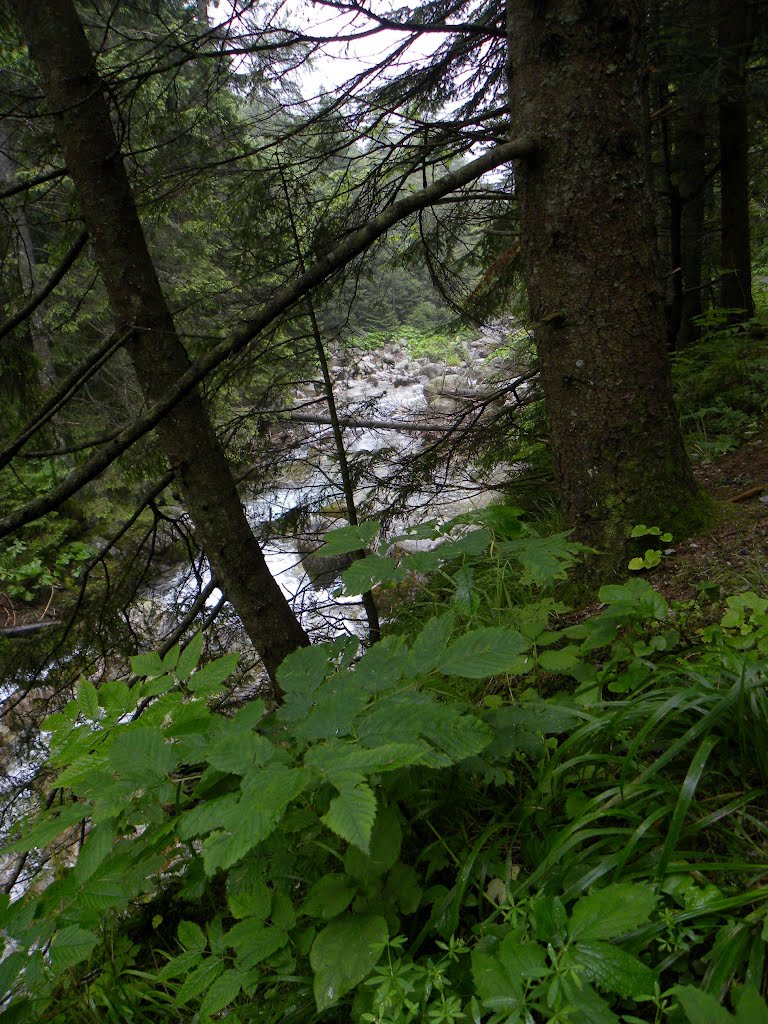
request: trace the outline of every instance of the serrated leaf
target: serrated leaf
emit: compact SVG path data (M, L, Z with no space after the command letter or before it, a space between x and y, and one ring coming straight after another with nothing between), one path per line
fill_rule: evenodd
M359 781L363 781L364 776L376 773L395 770L404 767L423 763L428 750L424 743L386 743L374 748L361 747L357 741L351 740L331 741L325 744L311 748L304 757L304 764L320 772L326 778L335 784L337 779L346 778L353 774L358 776Z
M210 746L206 753L206 759L211 766L222 772L243 775L255 767L265 765L277 755L276 747L265 737L256 733L233 729L227 729L224 734Z
M539 666L548 672L559 673L569 673L572 669L581 664L581 660L578 656L578 650L576 646L571 645L560 649L548 649L539 652L537 659Z
M572 1008L569 1014L569 1024L620 1024L620 1019L611 1009L607 1002L595 992L593 988L582 980L579 985L571 977L566 976L561 979L562 992L564 999Z
M370 544L380 529L380 523L376 521L368 521L361 524L334 529L324 535L324 543L317 553L323 556L332 556L344 554L364 549Z
M114 769L119 772L122 779L133 781L142 786L148 786L165 778L178 764L178 756L171 744L167 743L159 729L141 726L131 726L117 733L109 751L109 760Z
M508 670L519 671L519 655L531 648L531 642L515 630L493 627L486 627L469 632L450 645L441 657L437 666L442 673L467 678L478 679L504 673Z
M100 866L111 851L116 835L115 829L105 822L92 828L87 837L83 848L78 857L73 873L81 883L91 877Z
M734 1018L717 1001L713 996L693 986L676 986L671 990L682 1007L690 1024L733 1024Z
M156 975L160 981L164 981L190 973L191 970L203 962L201 954L197 952L183 952L169 960Z
M568 966L576 972L584 975L603 990L616 993L624 997L634 998L653 994L656 977L654 972L635 957L611 943L599 941L573 943L569 945L566 956Z
M181 986L174 1001L174 1006L180 1006L198 996L204 991L210 988L224 969L224 963L216 957L209 957L188 975Z
M307 697L314 693L324 680L333 670L332 659L339 649L338 642L327 642L298 649L287 656L277 670L277 680L286 695L301 695ZM278 714L281 719L285 718L285 709L281 708Z
M333 873L325 876L312 886L300 909L302 914L327 920L337 916L347 909L357 891L357 887L353 880L345 874Z
M301 720L294 723L293 728L294 736L311 741L347 735L352 731L355 719L367 703L368 698L355 673L336 674L326 681L316 693L311 707L306 710Z
M315 939L310 950L310 962L314 972L314 992L318 1013L334 1004L367 977L380 958L388 938L387 920L377 915L351 915L342 919L332 921Z
M239 803L239 794L231 793L217 798L203 801L183 814L179 820L177 828L180 838L185 840L221 828L232 831L242 822L243 810Z
M200 1017L210 1016L222 1010L235 1000L244 984L248 981L247 975L235 969L228 969L214 981L201 1003L200 1010Z
M369 555L357 560L341 574L346 596L353 596L365 593L370 590L374 584L393 581L398 581L403 578L406 570L397 566L392 558L378 555Z
M640 926L648 921L656 902L656 896L652 889L644 885L629 883L616 883L580 899L573 908L568 927L569 936L572 941L579 939L611 939Z
M546 949L541 945L535 942L521 942L516 939L513 932L502 940L495 955L505 966L513 977L528 980L545 977L552 972L552 968L548 961Z
M272 833L281 819L283 812L274 810L255 810L249 812L239 829L232 832L217 832L204 841L202 849L205 873L211 878L217 870L229 868Z
M237 919L249 918L261 921L265 920L269 915L272 901L272 892L261 877L255 873L255 868L253 864L248 864L238 869L231 871L227 879L227 901L232 915Z
M90 815L92 809L90 804L80 802L57 809L54 815L49 812L43 820L38 822L19 839L3 846L3 852L24 852L45 847L67 829L80 822Z
M170 673L174 671L178 663L180 655L180 645L177 643L168 651L162 659L162 667L163 673Z
M372 646L356 664L353 677L357 681L357 685L368 693L377 693L390 688L401 679L406 669L409 654L401 638L394 636L388 636Z
M540 895L531 900L531 913L534 935L537 940L557 947L565 941L566 924L567 919L565 908L558 896Z
M197 666L201 656L203 648L203 634L199 630L191 639L180 654L178 662L175 669L175 673L178 678L182 680L187 680L192 672Z
M82 676L77 684L77 694L76 698L79 707L84 716L91 721L97 721L100 716L100 709L96 687Z
M57 932L50 946L50 957L52 966L58 971L64 970L77 964L88 958L99 941L96 935L76 925L71 925Z
M519 1005L522 997L522 985L520 979L511 974L507 969L495 956L474 949L471 956L472 974L476 993L486 1008L497 1011L512 1011Z
M233 652L215 660L198 669L189 677L187 685L192 692L199 690L203 687L216 687L229 677L236 667L239 660L239 653Z
M190 921L182 921L179 925L177 931L179 942L186 951L201 953L207 948L207 940L205 934L199 925Z
M22 980L24 968L26 964L27 957L26 953L20 951L16 951L11 953L0 962L0 1000L8 992L14 983Z
M132 672L136 675L142 677L148 677L163 674L163 664L158 652L151 652L134 656L129 659Z
M224 936L225 945L236 952L239 967L243 970L248 971L271 956L288 942L288 935L279 928L268 926L252 918L248 918L235 924Z
M446 648L455 624L455 616L453 612L448 612L440 616L429 620L412 645L408 655L407 662L404 674L408 678L432 672L437 666Z
M331 800L329 810L321 819L326 826L338 835L364 852L368 854L371 834L376 815L376 798L370 787L364 783L352 786L345 787L340 791L339 795Z

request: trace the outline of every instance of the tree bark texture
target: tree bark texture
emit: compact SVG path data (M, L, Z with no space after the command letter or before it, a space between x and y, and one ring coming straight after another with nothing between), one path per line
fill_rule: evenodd
M687 33L680 43L678 54L680 65L676 69L678 111L675 120L675 181L677 190L679 225L679 251L677 260L673 257L677 318L674 324L673 347L679 350L694 342L701 333L694 320L702 311L702 295L707 187L710 179L711 165L708 160L715 128L712 107L710 73L715 60L713 51L714 33L713 5L711 0L686 0L682 13L683 22L687 27Z
M663 296L656 265L642 72L643 2L630 0L508 0L510 100L514 127L538 139L537 155L516 165L516 193L518 198L524 270L548 416L557 483L567 521L576 527L577 534L607 552L617 564L622 555L627 526L641 522L681 529L698 496L676 419L669 378Z
M718 40L720 56L720 86L719 117L721 172L721 259L723 275L720 298L722 307L741 311L733 316L734 321L752 318L755 310L752 294L750 252L748 155L749 143L748 108L746 81L746 67L752 45L751 22L748 0L719 0Z
M189 359L175 328L150 257L118 143L90 48L72 0L15 0L15 10L41 78L58 137L92 241L94 253L109 296L112 312L121 327L134 327L127 348L148 404L157 403L189 368ZM164 418L157 429L167 457L176 474L185 504L218 582L238 613L274 684L276 668L289 653L309 640L271 574L248 522L228 464L199 393L195 390Z

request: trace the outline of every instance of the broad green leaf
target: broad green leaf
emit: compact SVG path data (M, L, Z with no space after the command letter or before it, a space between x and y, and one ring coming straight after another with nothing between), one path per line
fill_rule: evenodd
M472 974L476 993L486 1007L491 1010L510 1012L520 1005L522 994L522 985L520 979L511 973L494 955L475 950L471 954Z
M635 957L610 943L599 941L571 943L567 949L566 962L576 972L584 975L601 989L627 997L652 996L656 979L654 972Z
M370 590L374 584L392 581L399 581L405 575L405 569L397 566L392 558L378 555L369 555L357 560L341 574L345 593L349 596L362 594Z
M531 915L534 928L534 935L540 941L558 947L564 942L566 930L566 912L563 904L558 896L541 895L534 898L531 902Z
M176 676L182 680L187 680L199 662L203 648L203 636L202 631L198 631L191 639L180 654L175 670Z
M132 672L136 675L142 677L149 677L163 674L163 664L162 660L157 652L151 652L131 657L129 660Z
M368 693L377 693L390 688L403 677L407 664L408 653L401 638L390 635L372 646L356 664L352 678L357 679L357 685Z
M378 532L381 525L376 521L370 521L357 525L338 528L324 534L324 545L316 552L323 556L328 556L344 554L360 550L368 547Z
M344 839L366 853L369 849L371 833L376 815L376 798L370 787L364 783L351 786L345 786L338 795L331 800L329 810L321 819L326 826Z
M387 743L373 748L361 747L356 740L332 740L328 743L311 748L304 757L304 764L322 773L324 777L335 784L337 779L348 778L350 774L357 775L361 782L366 775L395 770L404 767L423 763L428 752L428 748L423 742L413 743Z
M134 781L141 786L149 786L166 777L177 765L177 754L158 729L140 726L130 726L117 733L109 752L109 761L123 779Z
M135 708L138 697L138 692L136 688L130 689L122 680L112 679L98 686L98 701L110 719L116 720Z
M238 829L233 832L216 832L204 841L202 849L205 872L211 878L217 870L229 868L272 833L282 817L283 810L252 810L247 814Z
M469 632L450 645L441 657L437 666L442 673L467 678L480 679L511 671L519 671L519 655L530 648L531 642L515 630L493 627L486 627Z
M414 914L420 905L423 893L417 873L411 866L398 862L388 874L383 892L384 899L395 903L404 914Z
M735 1024L768 1024L768 1005L752 985L744 985L738 998Z
M50 947L50 957L52 966L58 971L71 967L87 959L99 941L96 935L76 925L72 925L62 929L56 933Z
M345 874L334 873L326 875L312 886L300 909L302 914L327 920L337 916L346 910L357 892L357 886L351 878Z
M546 586L564 576L565 571L575 560L577 553L588 550L577 543L569 541L567 532L542 538L536 537L526 537L501 543L498 547L499 552L516 558L536 584Z
M568 1024L620 1024L620 1019L611 1009L607 1002L595 992L593 988L582 980L579 984L572 978L566 975L560 979L564 999L572 1008L568 1016Z
M569 922L568 930L571 941L583 939L611 939L642 925L648 921L656 902L656 896L652 889L641 884L625 883L616 883L580 899L573 908Z
M268 926L252 918L248 918L237 923L225 934L224 941L227 947L235 951L239 968L248 971L271 956L288 942L288 935L279 928Z
M192 951L185 951L169 960L157 974L158 979L163 981L189 974L191 970L203 963L203 958L200 952Z
M45 817L31 828L19 839L9 844L4 845L3 852L24 852L45 847L67 829L79 823L91 813L91 805L83 802L71 804L46 813Z
M456 763L479 753L487 747L493 738L493 731L484 721L471 715L458 715L456 707L446 707L443 715L435 715L430 723L425 723L424 735L431 743L445 754L450 762ZM426 764L431 763L425 759Z
M180 1006L194 998L210 988L224 969L224 963L217 957L208 957L186 977L178 992L174 1001L174 1006Z
M690 1024L733 1024L734 1020L733 1016L722 1007L713 996L693 986L676 986L671 990L683 1009ZM750 1019L749 1024L754 1024Z
M582 662L578 656L578 648L572 644L564 648L543 650L539 653L537 659L539 666L548 672L559 673L568 673Z
M552 972L552 968L548 961L545 947L535 942L523 942L517 941L513 932L502 940L495 954L499 960L508 970L512 977L527 980L545 977Z
M257 866L251 862L234 869L229 874L227 880L227 900L232 916L238 919L251 918L262 921L269 916L272 900L272 892L258 873Z
M189 689L194 692L204 687L216 687L229 677L236 667L239 660L239 654L235 652L226 655L213 661L198 669L188 678L187 684Z
M180 654L180 645L177 643L168 651L162 659L162 667L163 673L170 673L174 671L179 660Z
M100 709L96 687L89 681L81 677L77 686L77 702L80 709L84 716L91 721L96 722L100 716Z
M282 662L277 671L278 682L287 696L299 695L308 696L314 693L324 680L333 670L333 659L341 650L339 640L320 644L314 644L294 651ZM286 719L285 706L277 713L281 720L294 720Z
M311 708L308 708L301 721L294 723L293 732L295 736L310 741L348 735L352 730L355 719L367 703L368 698L360 683L356 672L336 675L324 682L322 686L315 694Z
M203 801L183 814L179 819L177 828L180 838L185 840L220 828L234 831L242 821L243 810L239 803L239 794L231 793L217 798Z
M278 764L260 768L254 768L244 777L241 787L245 804L250 811L278 811L282 814L289 803L302 793L312 779L311 772L303 766L293 767Z
M277 751L274 745L264 736L240 729L226 729L223 735L211 745L206 754L206 759L210 765L222 772L244 775L252 768L266 764L276 756Z
M405 675L408 678L432 672L437 666L446 648L455 624L455 616L453 612L447 612L440 616L430 619L415 640L408 654Z
M214 981L201 1003L200 1010L200 1017L210 1016L219 1012L232 1003L237 997L243 985L247 984L248 976L239 971L234 969L228 969Z
M187 921L183 921L179 924L177 932L180 943L184 949L190 952L202 952L207 947L207 940L200 926L193 922Z
M0 999L2 999L14 984L22 980L27 958L26 952L16 951L11 953L0 962Z
M332 1005L366 978L380 958L388 938L387 920L377 915L351 915L332 921L314 940L310 953L310 962L314 972L314 992L318 1013Z
M379 878L395 865L400 853L402 842L402 831L397 813L393 808L383 808L377 815L371 836L369 849L366 854L356 847L350 847L345 854L344 865L347 874L363 882L375 878Z

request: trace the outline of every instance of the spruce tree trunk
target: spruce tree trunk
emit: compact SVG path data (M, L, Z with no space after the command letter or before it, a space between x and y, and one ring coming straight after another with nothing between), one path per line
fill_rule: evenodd
M176 330L149 254L118 143L92 55L72 0L15 0L15 10L40 73L46 98L92 241L95 256L109 296L112 311L119 325L136 328L127 348L148 403L156 402L189 366L189 359ZM219 585L236 610L276 689L275 671L285 656L309 641L268 568L249 525L229 467L200 395L195 391L168 415L157 429L169 463L175 471L185 504Z
M720 53L720 90L719 113L721 171L721 260L723 276L719 301L723 307L740 311L731 318L736 321L752 318L755 309L752 294L750 252L748 156L749 141L746 67L752 44L750 11L747 0L719 0L718 42Z
M678 427L669 379L663 297L657 274L642 79L642 39L645 5L637 0L510 0L508 7L510 100L514 127L538 139L538 155L515 166L524 270L547 410L558 487L565 515L580 537L600 548L615 566L623 559L627 529L637 523L670 527L678 534L689 524L698 495Z

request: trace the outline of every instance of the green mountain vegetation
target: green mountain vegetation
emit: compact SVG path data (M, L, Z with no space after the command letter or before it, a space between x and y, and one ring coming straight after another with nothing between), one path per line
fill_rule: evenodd
M0 1024L214 1024L760 1024L768 1021L768 430L768 221L764 198L766 10L759 0L519 0L392 7L368 2L206 4L204 0L7 0L0 16ZM315 586L285 583L300 557Z

